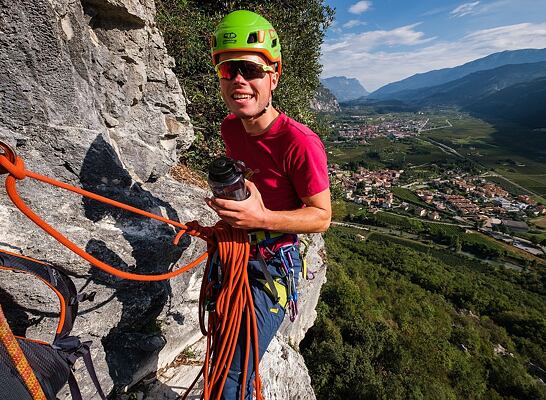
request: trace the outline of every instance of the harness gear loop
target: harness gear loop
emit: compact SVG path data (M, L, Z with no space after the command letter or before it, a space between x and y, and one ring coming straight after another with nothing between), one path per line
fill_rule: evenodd
M5 317L1 305L0 307L0 341L5 347L13 363L29 392L34 400L47 400L41 386L11 330Z

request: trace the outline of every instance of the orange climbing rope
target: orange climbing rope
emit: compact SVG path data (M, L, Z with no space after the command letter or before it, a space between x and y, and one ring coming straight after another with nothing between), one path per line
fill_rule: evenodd
M195 221L186 225L128 205L67 184L25 169L23 160L15 155L14 151L4 143L0 142L0 149L4 151L0 155L0 174L5 173L9 174L6 180L6 190L9 197L16 207L32 221L66 247L95 266L104 271L118 277L129 280L146 281L156 281L169 279L189 270L203 261L207 256L206 252L187 265L174 271L158 275L148 275L129 273L115 268L97 259L82 249L51 226L29 208L18 194L16 186L17 181L28 177L81 195L128 211L172 225L181 229L174 239L174 245L178 244L180 237L185 233L208 240L207 234L211 233L210 228L197 231L193 229L199 227Z
M203 400L220 399L233 357L243 319L246 336L245 359L243 374L242 400L244 398L246 379L248 375L247 367L250 355L250 345L253 349L255 374L254 379L257 400L262 400L261 383L258 371L259 358L256 316L247 271L250 246L247 231L234 228L220 220L214 227L202 227L195 221L183 224L67 184L25 169L23 160L19 158L11 147L0 141L0 174L8 174L5 185L8 196L17 208L31 220L63 245L101 270L124 279L142 281L156 281L172 278L196 266L208 257L207 265L201 289L199 318L201 330L207 337L207 347L204 366L192 386L196 383L202 372L204 380ZM145 275L125 272L115 268L97 259L82 249L48 224L29 208L17 193L16 181L31 178L81 195L88 198L181 228L172 242L176 245L184 233L207 241L208 249L194 261L176 270L157 275ZM217 253L222 271L222 284L217 295L215 306L210 311L205 328L205 311L207 299L211 294L212 288L208 280L209 270L213 267L212 256Z
M9 356L28 390L34 400L47 400L41 386L37 379L24 354L10 328L8 322L5 317L1 305L0 308L0 341L5 347Z
M261 385L258 368L259 362L258 335L256 318L246 265L248 264L250 248L246 231L235 229L225 223L216 227L215 233L217 240L209 250L212 258L216 251L221 269L221 279L224 284L221 291L216 295L214 294L215 286L219 281L207 279L215 265L210 259L204 272L199 303L199 320L202 333L207 336L206 353L204 365L200 372L181 399L185 400L202 374L204 378L203 399L219 399L226 381L237 343L243 319L246 339L244 365L241 392L241 398L245 399L247 377L248 373L247 368L250 356L251 345L253 350L253 362L255 367L254 386L257 400L262 400ZM204 320L207 307L212 308L207 321ZM211 304L207 304L206 300L212 298L216 300Z

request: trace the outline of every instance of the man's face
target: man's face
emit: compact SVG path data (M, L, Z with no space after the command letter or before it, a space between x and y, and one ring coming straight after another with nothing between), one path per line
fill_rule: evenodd
M239 73L232 80L224 79L220 79L220 88L223 99L229 110L238 117L243 119L255 116L259 113L268 105L272 90L276 88L278 80L278 72L266 73L264 78L260 78L249 80L245 80ZM268 65L266 58L258 53L242 52L222 53L219 58L219 62L229 59L244 59Z

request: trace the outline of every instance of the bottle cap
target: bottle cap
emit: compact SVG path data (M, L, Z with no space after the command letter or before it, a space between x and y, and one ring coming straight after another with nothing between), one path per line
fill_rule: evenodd
M229 183L235 180L241 176L242 172L235 161L228 157L223 156L213 160L209 165L208 170L208 178L212 181L222 183Z

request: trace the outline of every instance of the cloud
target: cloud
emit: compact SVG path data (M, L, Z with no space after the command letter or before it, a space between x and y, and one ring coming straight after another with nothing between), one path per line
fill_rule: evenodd
M520 24L510 25L476 31L465 36L464 40L476 46L480 46L481 42L484 46L489 46L499 51L509 48L537 48L546 47L546 23L537 24L529 23L522 23Z
M455 41L449 42L427 37L421 32L415 30L417 24L402 27L389 31L375 31L358 34L347 34L342 36L340 40L324 42L322 49L323 77L342 75L359 79L368 90L374 90L390 82L396 81L415 74L437 69L457 66L499 51L527 48L546 48L546 23L522 23L480 30L468 34ZM407 45L412 47L408 50L400 49L397 45ZM395 50L390 51L389 46Z
M358 15L363 13L368 10L371 6L371 1L358 1L358 2L354 4L349 7L349 12Z
M469 3L465 3L459 6L452 10L450 14L454 16L455 17L463 17L463 16L475 14L475 7L479 5L480 1L474 1L476 2Z
M443 13L449 9L448 7L443 7L439 8L435 8L425 12L420 16L427 17L428 17L436 15Z
M349 20L349 21L342 25L343 28L348 29L358 26L366 25L366 22L354 19L353 20Z
M382 46L414 45L423 44L435 38L426 38L423 32L416 31L413 29L421 23L414 24L400 27L389 31L381 30L371 31L355 34L354 33L343 35L340 40L326 42L323 48L323 52L344 50L359 51L369 51Z

